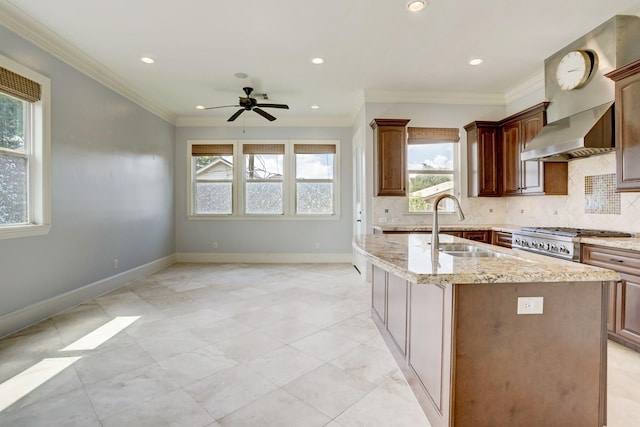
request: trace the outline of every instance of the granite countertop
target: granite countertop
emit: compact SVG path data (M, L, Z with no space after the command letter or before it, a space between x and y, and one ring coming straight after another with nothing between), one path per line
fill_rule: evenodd
M488 283L594 281L619 281L619 275L614 271L517 250L505 248L458 238L444 234L440 235L440 243L462 243L487 249L504 254L499 257L488 257L468 258L451 256L445 253L439 253L436 260L432 260L429 234L370 234L356 236L353 243L354 248L366 257L368 261L398 276L417 284L459 284Z
M584 238L580 238L580 244L587 244L596 245L614 248L621 249L640 251L640 237L608 238L582 237Z
M511 232L518 230L521 226L508 224L439 224L440 231L462 231L489 230ZM386 232L431 232L432 227L432 223L416 224L412 225L402 224L377 224L373 226L374 229Z

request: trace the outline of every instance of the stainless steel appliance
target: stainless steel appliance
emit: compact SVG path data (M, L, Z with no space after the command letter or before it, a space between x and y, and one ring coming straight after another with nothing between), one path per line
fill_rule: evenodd
M585 229L565 227L521 227L519 230L514 232L512 238L512 248L524 250L576 262L581 262L580 237L631 237L632 234L624 232L600 230Z

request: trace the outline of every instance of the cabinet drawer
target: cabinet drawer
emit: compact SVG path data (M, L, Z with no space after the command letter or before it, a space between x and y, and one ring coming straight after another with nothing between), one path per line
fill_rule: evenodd
M466 239L487 243L491 243L490 235L490 231L484 231L480 230L478 231L464 231L462 237Z
M497 231L493 231L492 236L492 244L503 247L510 248L512 247L512 233L506 232Z
M584 245L582 249L582 255L583 263L614 270L618 272L631 274L640 275L640 253L632 251L596 246Z

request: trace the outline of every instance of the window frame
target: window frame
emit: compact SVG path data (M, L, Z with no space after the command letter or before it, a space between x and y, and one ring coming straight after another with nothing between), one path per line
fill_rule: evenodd
M297 140L187 140L187 219L192 220L340 220L340 140L329 139L315 140ZM232 188L233 208L232 214L199 214L195 212L195 164L191 146L201 144L234 144L234 167ZM247 144L284 144L283 177L283 214L267 214L245 213L246 182L245 175L245 157L242 147ZM335 145L337 151L334 155L333 202L333 214L296 214L296 160L294 150L294 144L307 144L311 145L326 144Z
M305 142L293 142L292 147L299 145L335 145L335 153L323 153L326 154L333 154L333 162L332 167L333 177L330 179L320 179L298 178L297 157L298 154L312 154L310 153L295 153L295 147L292 154L293 172L293 191L290 193L293 194L293 203L292 212L298 216L309 216L315 218L322 216L331 216L336 215L338 205L336 191L337 193L340 185L337 185L338 163L337 159L339 151L339 145L335 144L321 144L317 142L303 141ZM329 214L298 213L298 208L297 204L298 198L298 183L332 183L332 209L333 213Z
M22 224L0 224L0 240L45 235L49 233L51 225L50 152L51 104L51 83L50 79L0 54L0 66L39 84L41 95L40 100L35 102L25 102L25 151L28 161L28 223Z

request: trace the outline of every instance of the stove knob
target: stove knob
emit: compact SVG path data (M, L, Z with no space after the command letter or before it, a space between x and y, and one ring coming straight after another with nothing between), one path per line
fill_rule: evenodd
M514 243L518 245L522 242L520 240L519 238L515 238Z
M544 245L544 249L548 250L550 249L550 245L551 244L547 243L545 244Z
M540 245L540 243L536 241L534 241L533 240L532 245L534 248L538 248Z
M569 252L567 248L563 245L560 245L560 247L558 249L559 252L562 253L567 253Z
M553 244L554 245L551 245L550 249L553 251L558 251L558 249L557 245Z

